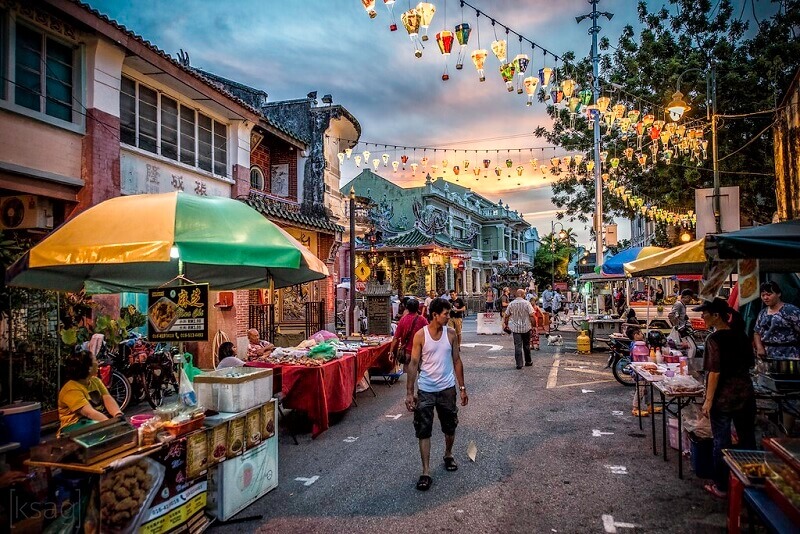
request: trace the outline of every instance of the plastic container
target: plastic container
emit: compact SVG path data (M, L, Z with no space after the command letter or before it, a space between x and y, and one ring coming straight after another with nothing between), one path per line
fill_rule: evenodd
M198 402L201 406L221 412L235 413L249 410L271 399L273 390L273 369L238 367L204 373L196 376L194 380L194 388L197 395Z
M37 402L29 402L17 402L0 407L0 415L2 415L2 423L6 430L6 435L9 442L16 442L20 443L20 450L27 450L34 446L39 444L41 436L41 404Z
M202 428L205 417L201 415L202 416L195 417L185 422L178 424L167 423L163 426L164 430L170 433L175 438Z
M631 351L631 355L632 361L637 362L645 362L649 361L649 350L646 345L644 341L635 341L633 347Z
M130 417L129 421L134 428L139 428L144 422L154 417L152 414L138 414Z
M691 463L693 470L698 478L712 479L714 475L713 448L713 440L709 438L699 438L692 433L689 434L691 450Z
M670 448L677 450L679 449L678 436L678 420L674 417L668 417L667 424L668 422L668 440ZM691 450L691 444L689 440L688 434L684 429L682 439L683 437L682 451L687 452Z

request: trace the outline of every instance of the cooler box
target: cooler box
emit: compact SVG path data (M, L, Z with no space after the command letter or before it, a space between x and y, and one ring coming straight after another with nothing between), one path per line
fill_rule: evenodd
M200 374L195 377L193 383L199 405L221 412L240 412L248 410L266 402L272 398L273 386L273 369L242 367L234 367Z
M679 450L678 433L678 422L677 418L669 416L668 419L668 438L669 446L675 450ZM691 444L688 437L688 434L684 428L682 437L683 441L682 446L682 451L691 451Z
M20 443L20 450L27 450L34 446L39 444L41 431L41 404L37 402L17 402L0 407L0 426L4 427L4 432L0 432L0 434L5 436L7 442L16 442Z

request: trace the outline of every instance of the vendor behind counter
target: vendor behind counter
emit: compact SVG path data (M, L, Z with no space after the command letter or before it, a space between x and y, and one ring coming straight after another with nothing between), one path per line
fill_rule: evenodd
M65 369L68 380L61 389L58 398L58 410L60 423L59 434L71 427L96 421L105 421L111 416L123 415L120 408L98 376L98 364L96 358L91 352L82 350L69 355L65 361Z

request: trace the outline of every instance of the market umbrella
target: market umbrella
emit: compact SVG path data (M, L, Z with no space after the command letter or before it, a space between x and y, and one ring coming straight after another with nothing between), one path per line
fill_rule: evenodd
M782 222L754 227L732 232L706 236L706 251L710 258L729 259L740 259L751 258L760 260L760 269L764 272L800 272L800 220Z
M124 196L107 200L81 213L62 225L7 269L7 285L76 292L84 288L90 293L143 292L170 282L180 275L197 282L208 283L215 290L269 287L271 281L277 289L328 277L327 267L294 238L246 204L231 198L194 196L180 192Z
M607 275L625 275L623 264L655 254L664 250L665 248L648 246L646 247L631 247L623 250L605 260L602 266L602 274Z
M705 244L705 238L701 239L659 252L624 264L625 273L629 276L642 277L646 276L653 277L686 274L702 274L706 263Z

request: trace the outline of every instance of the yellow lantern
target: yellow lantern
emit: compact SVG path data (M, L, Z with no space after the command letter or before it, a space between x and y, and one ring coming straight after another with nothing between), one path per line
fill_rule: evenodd
M391 164L394 172L396 173L398 170L399 165L399 161L394 160Z
M568 78L563 80L561 86L562 91L564 94L565 99L571 98L574 93L575 87L575 83L572 79Z
M626 108L625 105L620 103L621 104L614 105L612 109L616 119L622 119L625 115Z
M538 160L537 158L533 158L529 160L529 161L534 171L538 169Z
M624 117L619 120L619 127L621 132L626 133L630 131L631 125L631 121L628 117Z
M340 165L343 164L345 158L345 154L343 152L339 152L337 155Z
M361 155L355 155L354 158L356 167L360 167L360 164L362 159Z
M426 2L420 2L416 7L417 12L420 14L420 25L423 31L422 41L427 41L428 39L427 31L431 23L436 10L436 8L434 4Z
M412 8L405 12L401 16L401 21L409 36L415 48L415 57L421 58L422 52L417 42L421 20L421 16L417 9Z
M540 165L540 170L543 176L547 174L548 167L545 165Z
M610 160L611 166L614 170L615 169L619 166L620 159L616 157L615 157Z
M502 172L502 171L501 167L497 166L494 169L496 176L500 177Z
M507 58L507 42L503 39L492 41L491 45L491 49L501 64L506 62Z
M625 156L628 161L632 161L634 153L634 149L631 147L627 147L624 151Z
M380 159L376 158L372 160L372 162L374 171L377 171L379 167L380 163Z
M345 150L345 154L348 160L349 159L351 158L352 151L352 148L346 148Z
M610 174L606 173L603 173L601 176L603 182L608 182L610 178Z
M465 159L463 162L463 167L465 171L469 169L470 163L470 161Z
M571 164L572 160L572 157L570 156L566 156L561 159L561 163L566 167L569 168Z
M643 116L642 120L644 127L647 127L653 124L655 119L654 115L650 114L647 114Z
M366 150L362 152L363 160L365 163L366 164L368 163L371 153L367 150Z
M522 176L522 175L524 171L524 167L521 165L520 165L516 167L516 171L518 176Z
M549 67L544 67L539 70L539 77L541 86L544 91L547 87L549 85L550 81L553 71L553 69Z
M670 133L666 131L662 131L660 134L660 139L664 147L668 145L670 138ZM670 123L673 124L675 123Z
M412 176L415 175L416 171L418 167L418 165L417 163L413 163L411 164L412 172Z
M550 162L553 169L558 169L561 160L557 157L552 157L554 158L551 158Z
M580 165L584 158L583 154L578 154L574 156L573 155L573 160L576 167L580 166Z
M595 166L595 161L593 160L587 160L586 165L587 171L591 173L593 170Z
M534 97L536 93L537 86L539 82L539 78L532 76L524 78L523 82L524 88L527 95L527 101L526 105L531 106Z
M610 103L610 97L602 96L598 98L596 103L598 111L602 114L606 113L607 110Z
M471 53L471 57L474 65L479 74L479 78L480 82L485 82L485 77L484 66L486 58L488 54L485 49L476 49Z

